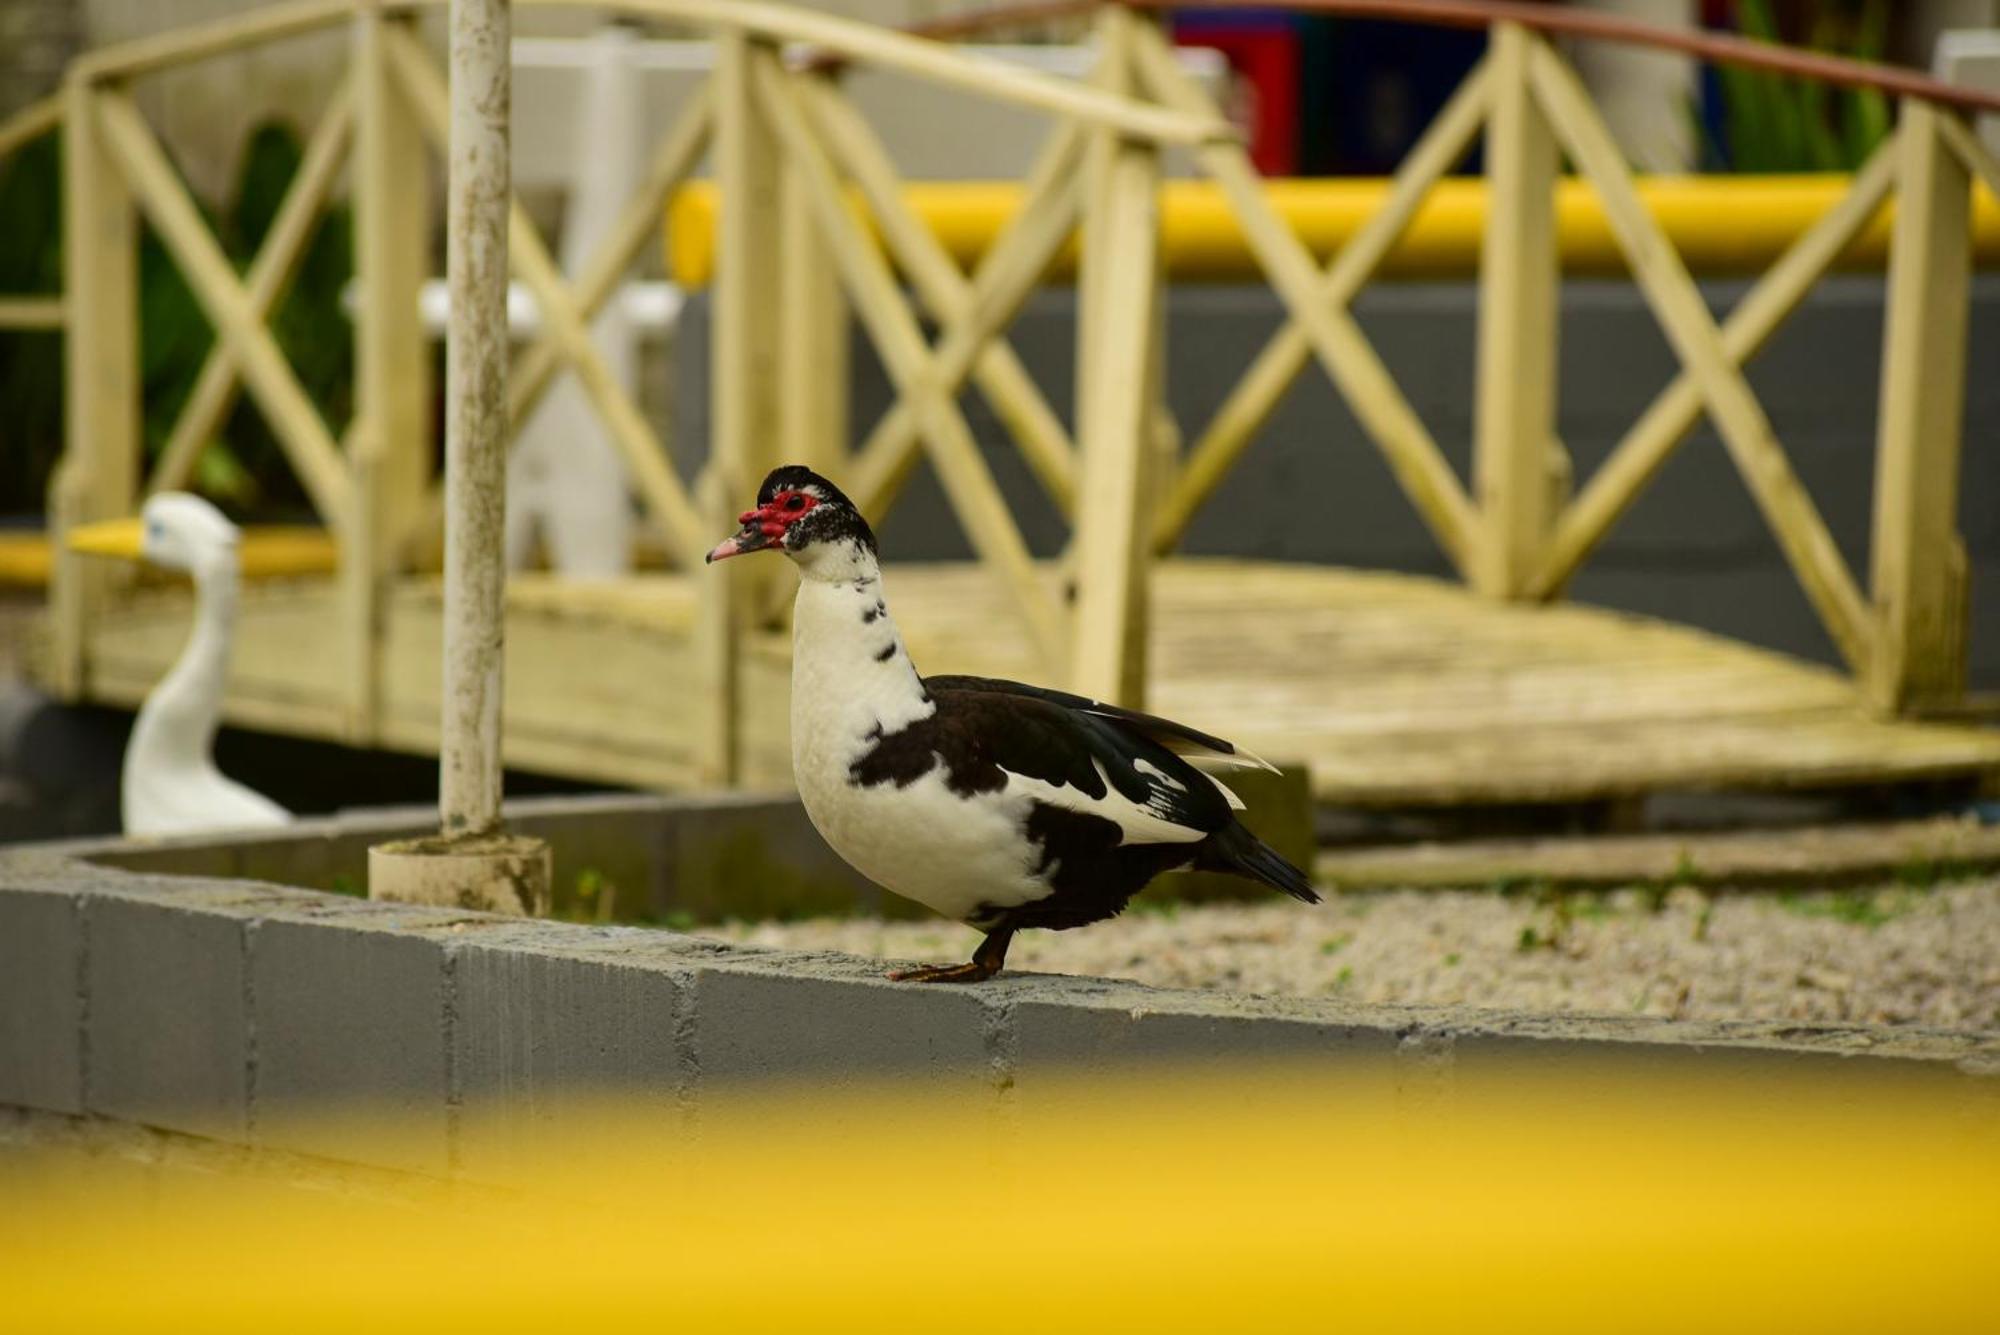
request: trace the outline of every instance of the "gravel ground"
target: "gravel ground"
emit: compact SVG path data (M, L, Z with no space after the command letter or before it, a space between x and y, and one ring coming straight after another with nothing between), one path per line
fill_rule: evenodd
M1121 919L1066 933L1026 932L1015 940L1008 963L1019 969L1127 978L1150 984L1290 996L1336 996L1371 1003L1450 1004L1582 1013L1902 1024L2000 1032L2000 879L1980 879L1921 889L1902 887L1815 894L1673 891L1662 901L1641 891L1539 898L1483 892L1400 891L1341 895L1320 906L1273 903L1197 906L1138 904ZM833 949L897 960L947 961L968 958L978 934L954 924L823 918L793 923L735 923L698 929L724 939L784 947Z

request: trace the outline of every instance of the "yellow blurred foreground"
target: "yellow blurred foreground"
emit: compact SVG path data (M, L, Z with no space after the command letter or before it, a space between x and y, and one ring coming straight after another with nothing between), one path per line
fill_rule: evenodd
M416 1181L392 1188L270 1154L240 1177L188 1171L134 1200L130 1185L70 1165L0 1175L0 1331L265 1332L870 1331L1612 1331L1995 1331L2000 1312L2000 1103L1977 1082L1944 1070L1919 1088L1870 1086L1850 1064L1827 1079L1749 1077L1729 1053L1713 1053L1735 1073L1704 1084L1565 1065L1562 1078L1472 1089L1462 1075L1333 1078L1296 1069L1028 1086L951 1098L884 1087L831 1097L813 1088L702 1100L695 1116L576 1109L525 1125L516 1113L484 1128L576 1146L570 1154L521 1160L514 1188Z

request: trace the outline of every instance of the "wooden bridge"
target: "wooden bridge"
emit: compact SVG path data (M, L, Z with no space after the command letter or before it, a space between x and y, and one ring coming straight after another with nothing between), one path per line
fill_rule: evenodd
M1173 61L1155 3L1057 3L957 20L933 35L893 32L761 0L628 0L595 8L703 29L716 41L716 72L660 137L644 181L582 275L566 282L518 205L510 234L512 269L539 304L543 331L514 361L508 411L518 425L558 374L575 374L625 461L669 570L596 586L518 575L508 590L506 748L509 763L603 781L662 786L785 783L789 570L780 562L699 563L769 465L801 459L839 478L872 516L887 510L921 457L933 466L978 560L893 571L899 619L925 669L1029 677L1156 708L1309 768L1322 798L1365 805L1573 800L1667 789L1871 784L2000 773L2000 732L1922 717L1964 713L1968 594L1957 520L1974 195L2000 175L1964 118L2000 102L1912 75L1713 35L1670 34L1574 11L1477 0L1314 0L1294 8L1491 26L1490 50L1409 155L1376 211L1324 266L1284 221L1220 111ZM81 58L60 94L0 126L0 155L43 131L66 136L65 289L59 299L0 302L0 325L57 329L67 345L66 451L51 493L52 536L181 483L241 386L268 420L324 523L334 568L296 562L245 590L227 716L247 727L423 752L436 746L441 671L437 586L423 565L438 525L428 366L416 304L432 236L419 172L445 135L446 89L403 0L301 0ZM1718 323L1553 36L1675 45L1704 59L1879 89L1901 101L1896 133ZM1703 415L1712 422L1846 666L1837 672L1658 622L1563 603L1564 586ZM1457 572L1459 581L1173 557L1177 540L1308 365L1330 377ZM130 92L150 72L345 24L352 66L316 129L263 251L241 276L227 262ZM1845 564L1742 369L1893 197L1871 568L1865 583ZM1456 474L1349 311L1437 184L1484 134L1485 185L1472 478ZM596 352L587 329L704 157L718 188L711 442L691 485ZM841 95L841 69L859 61L1048 112L1054 127L1012 218L967 269L915 215L879 139ZM1681 365L1596 474L1577 484L1556 429L1556 201L1565 158L1588 188ZM1160 155L1189 148L1289 317L1211 420L1185 437L1161 399ZM36 672L65 698L133 705L167 667L185 632L186 595L57 555ZM356 212L357 412L345 425L319 416L265 324L343 171ZM134 255L142 215L165 241L219 335L208 366L151 474L141 476ZM1006 343L1006 326L1073 239L1080 297L1076 423L1059 419ZM969 384L991 402L1071 530L1059 560L1033 560L959 406ZM977 59L936 39L1060 20L1091 26L1100 64L1078 83ZM881 355L899 397L859 444L844 439L845 331L851 310Z

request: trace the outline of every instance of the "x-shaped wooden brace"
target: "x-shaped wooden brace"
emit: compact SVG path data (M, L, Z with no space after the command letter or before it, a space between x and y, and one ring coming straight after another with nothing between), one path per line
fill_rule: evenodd
M509 250L513 270L534 296L547 332L540 345L550 349L516 371L522 386L510 394L510 410L531 406L559 361L567 363L597 409L611 439L632 474L636 488L684 566L698 566L706 546L704 525L670 465L663 445L605 363L589 333L587 308L561 275L516 195L510 197ZM391 60L434 148L442 152L448 138L449 112L446 83L414 36L397 28L386 35ZM665 140L648 179L675 181L698 156L706 136L706 100L684 113L682 124ZM592 291L600 304L611 292L625 264L616 262L618 241L629 238L644 213L629 204L591 271ZM679 171L661 172L662 161Z
M759 103L802 181L808 201L846 288L915 423L950 500L981 559L998 574L1015 599L1040 651L1051 665L1059 664L1065 639L1062 616L1043 583L954 396L988 336L1019 306L1046 263L1019 263L1003 275L989 262L974 281L974 295L988 297L986 306L974 305L935 352L928 346L885 258L860 227L843 196L830 158L812 129L810 116L775 56L762 50L755 55L755 79ZM1069 206L1050 205L1018 220L1067 233ZM1026 241L1011 250L1017 259L1026 257ZM994 271L991 286L981 290L979 279ZM879 476L894 470L879 467L873 475L857 471L856 477ZM857 486L857 501L874 493Z
M1416 207L1430 180L1411 169L1434 166L1440 175L1463 149L1450 134L1475 124L1484 104L1475 78L1427 138L1427 151L1411 161L1390 208L1379 215L1366 250L1355 249L1356 263L1334 271L1347 292L1340 301L1327 299L1333 285L1266 198L1260 179L1244 148L1232 142L1211 142L1195 148L1197 160L1229 200L1258 263L1280 295L1304 342L1317 356L1391 466L1398 481L1453 561L1464 570L1472 550L1479 517L1459 480L1347 308L1346 301ZM1169 107L1191 112L1207 108L1206 94L1180 67L1164 37L1152 25L1138 25L1135 48L1143 81L1154 96ZM1199 498L1220 474L1197 471L1191 460L1159 522L1165 532L1177 534L1191 509L1186 498ZM1281 332L1261 373L1275 377L1294 354L1284 344L1294 336Z
M1701 415L1703 394L1693 373L1684 369L1651 403L1558 518L1543 563L1528 587L1531 596L1552 597L1656 474ZM1736 305L1721 327L1722 348L1731 364L1742 366L1757 353L1803 300L1815 282L1871 220L1894 184L1895 156L1893 140L1877 151L1856 177L1848 193L1796 241Z
M1536 39L1530 53L1530 77L1558 139L1600 196L1609 222L1639 287L1646 295L1793 570L1846 660L1859 671L1868 670L1875 628L1866 603L1816 506L1796 475L1763 410L1681 258L1640 199L1620 151L1574 72L1546 43Z
M968 281L944 247L905 199L901 182L879 137L846 99L821 76L801 80L795 85L839 166L860 189L881 228L884 241L912 286L947 333L974 312L989 312L992 276L1016 277L1024 267L1044 267L1068 233L1077 197L1064 186L1080 155L1080 137L1067 121L1037 159L1023 190L1023 206L981 268L986 281ZM994 328L975 332L972 373L1047 492L1066 515L1074 504L1077 473L1076 451L1067 432L1007 342ZM878 425L861 452L871 515L887 509L917 450L914 416L900 405ZM963 373L948 371L957 378L948 388L956 393ZM1018 260L1007 251L1013 244L1024 247Z
M343 79L315 128L261 246L245 276L244 287L250 307L260 320L266 320L287 289L320 218L320 210L345 160L355 122L351 79ZM146 494L181 487L233 404L242 369L230 343L218 339L206 358L193 387L145 486Z
M238 279L165 154L125 92L106 88L95 97L100 126L113 154L214 327L218 344L228 348L253 396L320 516L338 531L346 524L350 484L340 449L262 319L265 310Z

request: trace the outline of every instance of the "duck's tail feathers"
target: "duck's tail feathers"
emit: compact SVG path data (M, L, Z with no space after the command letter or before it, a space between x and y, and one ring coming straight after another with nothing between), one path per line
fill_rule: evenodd
M1204 841L1195 863L1198 869L1226 872L1259 881L1303 902L1316 903L1321 901L1305 872L1292 864L1239 822L1233 822Z

